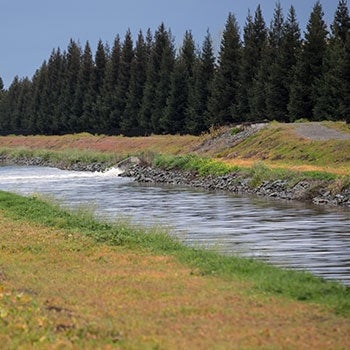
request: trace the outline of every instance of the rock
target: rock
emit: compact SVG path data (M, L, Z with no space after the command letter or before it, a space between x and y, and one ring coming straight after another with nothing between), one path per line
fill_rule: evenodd
M327 188L328 184L324 183L323 187L319 181L309 180L300 181L292 187L289 187L288 182L284 180L265 181L261 186L255 188L249 187L250 178L244 177L238 173L233 173L222 176L218 176L210 175L202 177L192 171L172 170L153 168L136 164L129 168L122 176L134 177L136 182L148 182L186 186L197 188L202 188L210 191L217 190L243 194L245 193L285 200L294 200L309 201L318 205L335 205L350 206L350 188L337 195L332 195Z
M202 188L211 191L219 190L242 194L252 194L286 200L291 200L308 201L318 205L324 205L343 206L350 207L350 188L347 188L336 194L332 194L328 188L329 183L312 180L303 180L290 187L285 180L264 181L259 187L255 188L249 186L251 179L238 172L220 176L209 175L204 177L200 176L194 171L174 170L170 170L150 167L144 164L136 157L130 157L116 165L124 170L121 176L134 178L136 182L147 183L152 183L171 184L179 186L187 186L195 188ZM73 164L67 165L63 163L54 163L50 161L45 161L39 157L33 158L21 157L23 158L10 159L6 156L1 155L0 158L0 163L11 164L46 166L51 166L63 169L83 171L104 171L109 167L107 163L98 162L87 164L79 162Z

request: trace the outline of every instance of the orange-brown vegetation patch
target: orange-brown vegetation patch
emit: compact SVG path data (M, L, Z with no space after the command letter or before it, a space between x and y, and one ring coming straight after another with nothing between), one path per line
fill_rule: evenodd
M175 154L181 153L186 153L198 139L198 137L186 135L185 136L175 135L157 135L146 137L131 137L115 136L93 135L82 133L84 134L53 136L6 136L0 137L0 147L8 147L17 148L24 147L30 149L44 149L61 150L70 149L89 150L110 153L116 153L120 156L139 153L144 151L168 153Z
M11 221L0 214L1 240L0 271L0 343L7 348L14 348L13 343L29 349L35 337L31 332L39 333L35 348L94 349L98 348L113 349L291 349L350 349L350 323L348 319L337 316L317 306L251 292L247 283L237 280L228 280L212 276L203 276L176 261L173 257L151 255L145 252L128 250L122 247L113 247L99 244L79 234L74 235L32 224ZM25 317L29 307L26 303L31 298L38 309L32 316L35 320ZM12 310L6 311L5 295L10 298Z
M288 164L281 162L275 162L264 160L263 162L268 168L275 169L288 169L292 171L301 172L324 172L332 174L341 175L349 175L349 167L343 166L318 166L305 164L301 165L294 165ZM217 158L216 160L232 166L236 166L246 168L250 168L255 164L262 161L257 158L246 159L242 159L238 158L233 159Z

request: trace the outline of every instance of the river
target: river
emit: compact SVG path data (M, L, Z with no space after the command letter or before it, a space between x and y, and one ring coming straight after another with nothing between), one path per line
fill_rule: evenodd
M237 196L220 192L207 192L202 190L169 186L144 185L134 182L131 178L118 177L118 169L112 169L104 173L78 172L45 167L1 166L0 171L0 189L26 195L36 193L52 196L60 200L62 204L70 207L83 206L93 209L97 215L113 221L121 217L129 219L133 222L145 225L160 225L168 228L186 244L215 249L224 254L233 254L260 259L278 266L306 270L328 279L335 279L350 286L350 211L345 209L325 208L299 203L294 203L247 196Z

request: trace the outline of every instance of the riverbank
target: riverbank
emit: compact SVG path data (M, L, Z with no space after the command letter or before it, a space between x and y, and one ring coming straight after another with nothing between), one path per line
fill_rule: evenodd
M343 123L309 123L283 124L274 122L269 124L259 124L232 126L212 130L209 134L198 136L155 136L135 138L83 134L56 136L12 136L0 137L0 163L57 167L62 169L92 171L103 171L116 165L130 156L137 156L142 163L127 169L125 176L132 176L141 182L154 182L199 187L210 190L223 190L241 194L245 193L285 200L307 201L319 205L325 205L350 207L350 127Z
M0 222L2 229L2 241L0 261L0 339L5 348L53 348L58 347L91 349L100 348L141 349L164 348L168 349L189 348L207 349L248 348L261 349L272 348L311 349L348 348L350 344L350 309L349 288L336 283L322 280L307 273L279 269L253 260L222 256L211 252L185 247L165 233L154 230L148 231L123 223L113 224L97 221L85 212L75 213L67 211L34 197L25 198L17 195L0 192Z
M312 179L311 175L295 174L285 174L279 178L279 173L270 173L268 169L261 164L258 164L249 171L235 171L222 175L212 175L200 176L196 171L187 171L180 169L168 169L157 168L145 165L136 164L129 167L122 176L134 177L137 182L148 183L169 184L179 186L186 186L213 191L214 190L226 191L238 194L249 194L284 200L294 200L311 202L318 205L326 205L350 207L350 189L347 185L347 179L345 183L340 180L320 179ZM274 177L270 181L268 177Z
M222 166L226 174L210 174L210 168L207 175L200 175L197 169L188 170L175 166L165 164L161 167L154 165L148 160L132 157L137 160L129 163L128 158L113 165L123 164L121 176L134 178L138 182L143 183L166 184L196 188L200 188L211 191L225 191L241 195L248 194L289 201L299 201L308 202L319 205L350 207L350 186L347 178L338 178L320 173L282 172L269 170L263 163L258 163L246 170ZM14 158L3 154L0 158L0 164L12 164L24 166L48 166L67 170L80 171L102 172L113 166L111 161L87 162L78 161L70 163L38 157L23 156Z

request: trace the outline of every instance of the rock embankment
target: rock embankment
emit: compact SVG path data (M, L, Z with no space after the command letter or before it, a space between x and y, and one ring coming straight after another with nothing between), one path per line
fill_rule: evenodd
M326 205L350 207L350 188L345 189L337 193L333 193L329 188L330 183L326 181L308 180L299 181L292 185L285 180L265 181L257 187L251 186L251 178L244 176L240 172L219 176L212 175L206 176L199 176L195 172L173 169L169 170L152 167L144 164L136 157L132 157L119 163L124 172L122 176L129 177L133 177L136 181L141 183L168 184L180 186L187 186L195 188L202 188L206 190L219 190L239 194L250 194L285 200L295 200L311 202L318 205ZM0 155L0 164L12 164L28 166L49 166L67 170L101 172L106 170L111 167L111 164L99 162L87 164L83 162L69 163L52 161L38 157L34 158L26 157L22 157L10 158L4 155Z
M333 205L350 207L350 188L343 190L339 193L335 194L329 190L329 182L316 180L304 180L291 184L284 180L265 181L260 185L255 187L250 185L252 178L246 177L239 173L233 173L221 176L216 176L212 175L206 176L199 176L195 173L190 171L176 170L168 170L150 167L145 165L135 164L126 170L121 176L133 177L137 182L144 183L151 183L168 184L180 186L187 186L197 188L202 188L208 190L220 190L238 194L251 194L284 200L295 200L311 202L320 205Z
M80 171L84 171L99 172L104 171L109 168L111 164L100 162L88 163L80 162L68 163L63 161L59 161L47 160L43 158L39 157L32 157L34 158L24 156L22 157L17 157L13 158L6 155L0 155L0 164L4 164L9 165L13 164L25 166L32 166L53 167L65 170Z

